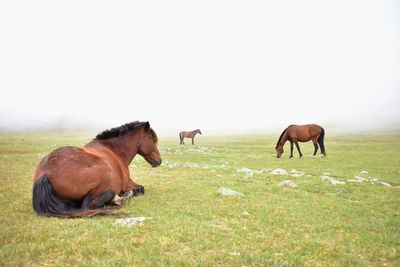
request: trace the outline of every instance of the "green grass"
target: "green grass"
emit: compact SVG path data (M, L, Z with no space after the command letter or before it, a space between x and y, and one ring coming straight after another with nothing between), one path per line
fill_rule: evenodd
M40 217L35 214L31 206L32 177L36 165L43 156L59 146L68 145L83 146L93 134L38 133L34 134L0 134L0 265L59 266L84 265L108 266L209 265L246 266L331 265L400 266L400 188L394 187L400 185L400 135L327 136L325 141L328 157L323 159L311 159L312 143L300 144L305 158L288 159L288 143L281 159L275 157L274 148L277 136L198 137L196 145L178 146L178 139L166 139L161 136L159 146L163 152L163 165L153 170L139 155L130 166L132 178L146 187L146 195L132 199L122 210L129 217L143 216L152 218L130 228L114 224L115 217L100 217L89 219L64 219ZM370 175L394 186L390 187L366 183L334 186L319 178L324 172L342 181L352 178L363 170L368 171ZM312 176L308 177L293 177L264 174L256 174L252 177L246 178L235 170L243 167L252 169L271 168L295 169ZM246 197L221 197L216 192L219 187L226 187L244 193ZM279 187L277 183L290 178L298 184L298 190L286 190ZM171 163L181 163L181 168L167 168ZM205 152L194 151L200 146L212 149ZM186 167L194 163L201 167L195 168ZM200 168L208 164L208 169Z

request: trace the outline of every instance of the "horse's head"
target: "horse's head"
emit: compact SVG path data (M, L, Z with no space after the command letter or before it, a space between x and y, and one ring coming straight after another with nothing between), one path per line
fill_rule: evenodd
M144 135L140 143L138 151L138 154L145 158L145 159L152 167L156 167L160 166L162 161L160 153L157 146L158 138L156 134L152 128L150 128L150 126L149 122L146 122L144 128Z
M201 135L202 134L200 129L197 129L196 132L197 132Z
M275 148L277 153L277 158L280 158L284 151L283 150L283 146L278 144L277 144Z

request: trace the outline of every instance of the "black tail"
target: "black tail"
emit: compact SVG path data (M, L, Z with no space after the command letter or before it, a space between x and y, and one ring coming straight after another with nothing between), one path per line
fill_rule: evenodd
M103 209L85 210L80 209L81 203L77 202L74 202L62 199L56 195L54 190L52 186L48 180L47 176L43 175L34 183L33 190L33 195L32 200L33 208L38 215L49 216L61 217L65 218L72 217L91 217L101 215L113 215L108 208Z
M325 132L324 128L321 127L321 133L317 140L318 143L320 147L321 151L322 154L326 156L326 153L324 145L324 140Z

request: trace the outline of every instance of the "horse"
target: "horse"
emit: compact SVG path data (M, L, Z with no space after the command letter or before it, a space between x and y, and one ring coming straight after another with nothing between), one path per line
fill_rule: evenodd
M194 145L194 138L197 133L202 134L200 130L201 129L198 129L193 131L187 132L188 131L183 131L179 133L180 143L181 144L185 144L184 142L184 138L191 138L192 140L192 145Z
M128 166L137 154L141 155L152 167L159 167L162 161L160 153L157 147L158 138L155 132L150 126L149 122L134 121L100 133L91 141L81 148L70 146L62 147L53 151L42 159L35 170L34 177L32 204L34 210L38 215L68 218L75 217L90 217L104 215L115 215L110 211L121 206L119 199L121 195L124 199L139 194L144 194L144 187L131 179ZM117 204L112 207L106 208L104 204Z
M290 152L290 158L294 157L293 156L293 143L295 144L301 158L303 155L300 150L298 142L306 142L312 140L314 146L314 150L313 157L315 157L318 149L318 143L321 150L321 155L326 156L324 144L325 129L320 126L315 124L308 124L306 125L290 125L284 130L280 136L275 148L277 153L277 158L280 158L283 152L283 146L288 139L290 143L291 154Z

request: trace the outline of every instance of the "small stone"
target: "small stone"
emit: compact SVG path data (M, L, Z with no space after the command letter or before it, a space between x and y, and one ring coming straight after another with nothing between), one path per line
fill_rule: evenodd
M322 175L319 177L323 180L328 181L333 185L342 185L347 183L340 181L339 181L334 178L327 175Z
M217 191L220 195L225 196L246 196L243 193L232 190L232 189L222 187L217 190Z
M198 164L194 163L189 163L188 162L187 167L194 169L192 168L198 168L199 167Z
M245 178L252 177L254 175L254 171L250 169L243 167L245 168L237 169L237 172L243 173L245 174Z
M379 182L377 183L387 187L391 187L392 186L388 183L384 182Z
M354 179L359 181L362 182L366 182L367 180L368 179L359 176L355 176Z
M272 174L277 175L288 175L288 172L287 171L283 169L278 168L274 170L270 173Z
M339 181L334 179L330 181L332 185L340 185L347 184L345 182L341 181Z
M290 180L287 180L283 181L280 183L279 184L280 187L294 189L298 188L297 184L294 182Z
M293 168L290 172L290 176L296 177L300 177L304 176L304 173L296 170L294 169Z
M268 168L263 168L259 171L262 173L267 173L272 172L272 169Z
M124 218L116 219L115 222L116 224L120 224L125 226L130 227L135 224L139 222L142 222L146 220L151 219L151 217L136 217L132 218Z
M251 214L246 211L245 211L241 213L241 215L246 216L251 216L249 215Z

